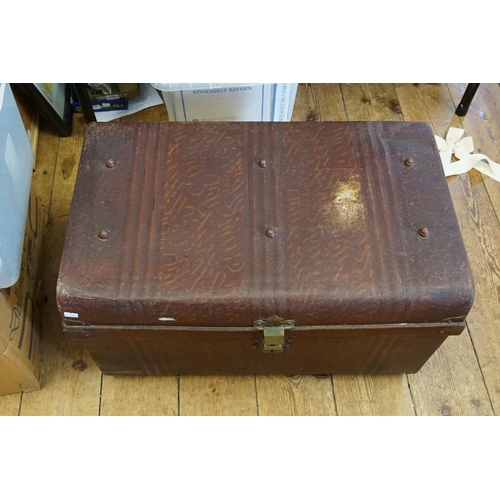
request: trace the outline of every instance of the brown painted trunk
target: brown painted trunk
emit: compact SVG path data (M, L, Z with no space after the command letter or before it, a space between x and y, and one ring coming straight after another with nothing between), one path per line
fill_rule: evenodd
M161 373L396 373L417 371L448 336L461 333L473 299L472 275L431 129L427 124L394 122L214 123L164 123L91 124L87 131L76 184L58 282L58 303L68 337L82 341L104 373Z

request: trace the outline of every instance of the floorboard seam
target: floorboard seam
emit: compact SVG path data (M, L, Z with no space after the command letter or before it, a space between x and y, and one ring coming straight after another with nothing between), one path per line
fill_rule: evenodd
M410 378L409 380L408 374L405 374L406 379L412 405L414 413L415 416L419 416L417 413L417 408L416 406L414 396L411 387Z
M177 416L181 416L180 395L180 379L181 379L180 375L177 375L176 377L177 389L177 403L178 407Z
M100 390L99 399L98 412L98 416L101 416L102 395L103 386L103 382L104 378L103 379L103 375L101 372L100 383Z
M339 83L339 87L343 104L346 120L349 121L349 117L347 111L344 94L343 93L342 85L340 84Z
M256 379L256 375L254 375L254 384L255 392L256 406L257 416L260 416L259 405L258 400L257 383Z
M333 379L333 375L330 375L330 378L332 390L332 395L334 408L335 416L339 416L336 399L335 394L334 383Z
M23 394L25 393L21 393L20 397L18 413L18 416L21 416L22 406Z
M482 368L476 349L474 343L467 321L466 322L466 330L471 342L472 347L478 366L484 386L492 412L495 415L497 415L495 408L493 404L485 377Z
M47 214L47 226L49 223L52 210L52 201L54 189L55 180L56 176L57 166L58 157L60 145L60 139L57 140L57 145L54 163L53 166L52 179L50 193L48 201Z

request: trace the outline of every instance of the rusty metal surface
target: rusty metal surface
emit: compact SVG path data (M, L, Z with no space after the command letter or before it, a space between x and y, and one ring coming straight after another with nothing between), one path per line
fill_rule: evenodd
M462 321L471 308L473 297L472 276L430 126L423 123L384 122L222 123L164 123L90 124L86 136L76 184L58 282L58 303L62 317L97 325L155 325L215 327L249 327L258 319L276 315L299 325L354 325Z

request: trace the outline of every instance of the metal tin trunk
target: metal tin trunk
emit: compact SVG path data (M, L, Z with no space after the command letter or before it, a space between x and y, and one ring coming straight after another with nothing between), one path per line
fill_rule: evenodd
M67 336L82 341L104 373L288 373L396 373L417 371L448 336L461 333L473 300L472 276L432 132L428 124L395 122L205 123L161 123L90 124L82 153L59 276L57 298Z

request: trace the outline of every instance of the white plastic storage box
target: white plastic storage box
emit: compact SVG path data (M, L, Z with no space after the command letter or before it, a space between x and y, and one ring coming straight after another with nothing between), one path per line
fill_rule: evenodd
M0 289L10 287L19 279L26 221L31 182L34 154L9 84L0 83Z
M290 121L292 114L298 83L275 83L271 84L251 83L152 83L154 87L162 92L163 98L171 121Z

